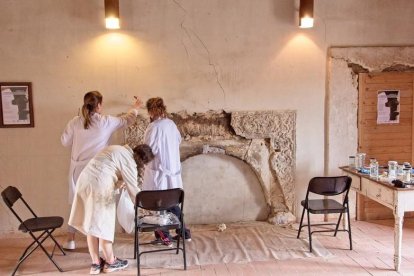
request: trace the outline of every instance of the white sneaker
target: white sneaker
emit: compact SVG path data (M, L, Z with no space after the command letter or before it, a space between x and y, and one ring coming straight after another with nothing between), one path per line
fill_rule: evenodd
M70 240L72 241L67 241L66 244L64 244L63 248L67 250L72 250L76 249L76 245L74 240Z

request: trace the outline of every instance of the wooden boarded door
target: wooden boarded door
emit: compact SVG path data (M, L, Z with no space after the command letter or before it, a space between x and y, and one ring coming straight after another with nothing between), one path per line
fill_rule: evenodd
M380 166L385 166L389 160L399 161L397 163L409 162L413 164L414 159L413 132L413 85L414 73L406 73L389 72L385 73L363 73L359 74L359 94L358 117L358 151L363 152L367 154L367 164L370 158L376 158L379 162ZM395 115L392 121L394 123L377 121L379 106L378 94L385 91L397 91L399 95L398 102L399 106L398 123L395 123ZM357 219L368 219L392 218L392 211L364 197L359 197L358 202Z

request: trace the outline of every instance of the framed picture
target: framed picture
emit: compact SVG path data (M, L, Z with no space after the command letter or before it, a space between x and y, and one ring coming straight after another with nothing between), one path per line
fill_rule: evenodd
M13 128L30 127L34 127L33 105L32 94L32 87L30 82L0 82L0 128Z

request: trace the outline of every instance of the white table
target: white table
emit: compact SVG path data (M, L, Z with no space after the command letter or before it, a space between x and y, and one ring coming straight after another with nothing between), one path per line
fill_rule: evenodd
M395 221L394 226L394 266L396 271L399 271L401 263L402 230L404 215L405 211L414 211L414 188L411 184L408 188L397 188L392 184L384 181L380 181L369 177L369 175L359 173L355 170L352 170L347 167L340 167L344 174L350 176L352 179L351 189L387 207L392 209Z

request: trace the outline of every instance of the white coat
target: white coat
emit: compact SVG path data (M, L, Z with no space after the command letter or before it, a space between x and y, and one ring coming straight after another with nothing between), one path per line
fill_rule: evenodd
M91 117L91 124L88 129L84 129L84 121L83 117L79 116L74 117L71 121L69 121L61 137L61 142L63 146L72 147L71 154L71 159L68 179L69 185L69 204L72 204L73 200L76 182L81 172L88 162L99 152L103 149L108 146L109 140L112 134L117 130L133 123L138 113L137 109L131 109L127 114L117 117L95 113Z
M75 195L68 224L76 229L86 235L91 235L109 241L113 242L115 230L116 208L116 184L120 175L125 184L131 198L135 202L135 195L139 192L138 183L137 165L134 159L132 149L128 146L113 145L106 148L91 159L80 175L76 185Z
M179 146L181 142L181 136L174 122L167 118L160 118L149 124L144 135L144 143L150 146L155 156L154 160L148 163L145 167L142 190L162 190L176 188L182 188L181 168Z

